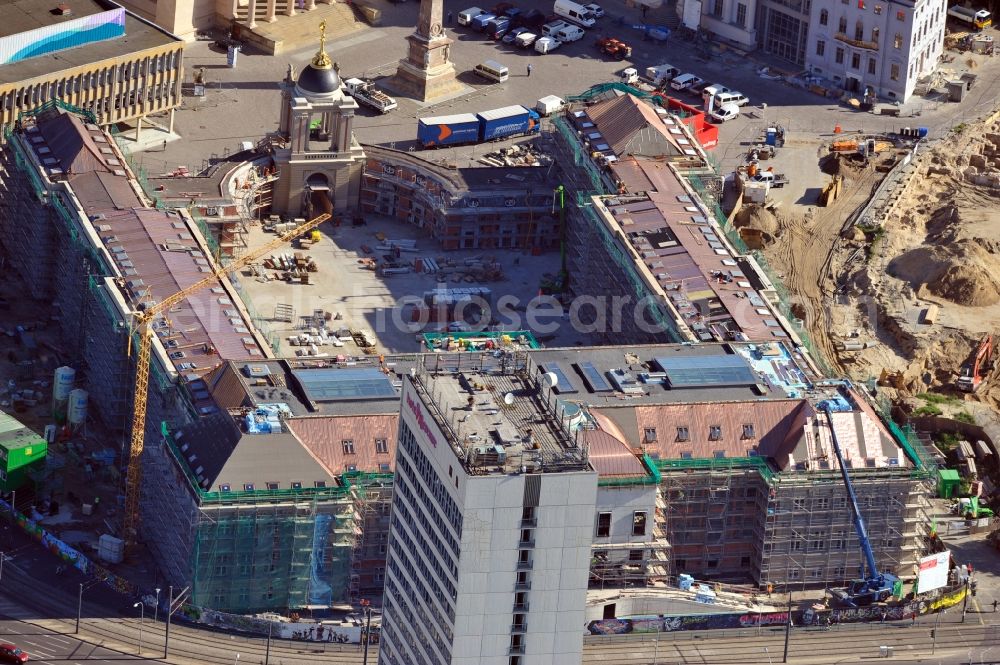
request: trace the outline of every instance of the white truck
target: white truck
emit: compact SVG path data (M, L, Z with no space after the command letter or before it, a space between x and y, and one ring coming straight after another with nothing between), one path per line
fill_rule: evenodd
M989 11L985 10L977 10L973 8L964 7L956 5L948 8L947 13L950 16L973 27L977 31L989 28L992 24L991 15Z
M397 108L397 103L395 99L375 88L374 84L370 81L365 81L358 78L349 78L344 81L349 94L362 105L367 106L376 110L383 114Z

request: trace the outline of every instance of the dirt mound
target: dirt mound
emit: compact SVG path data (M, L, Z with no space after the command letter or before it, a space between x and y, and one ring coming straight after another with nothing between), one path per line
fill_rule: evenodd
M942 246L938 245L922 246L903 253L893 259L888 266L889 275L908 282L918 292L924 285L929 292L963 306L984 307L1000 303L1000 268L988 248L983 248L981 239L964 238ZM953 214L949 212L944 215L951 219Z
M950 265L927 284L929 290L939 296L961 305L980 307L993 305L1000 301L998 290L1000 286L997 281L984 267L959 263Z
M760 231L773 236L777 233L779 226L777 217L770 211L765 208L754 205L745 205L737 214L733 220L735 228L748 228Z
M819 166L822 172L832 176L840 175L849 176L854 176L865 169L865 165L864 160L859 155L851 153L829 153L820 159Z

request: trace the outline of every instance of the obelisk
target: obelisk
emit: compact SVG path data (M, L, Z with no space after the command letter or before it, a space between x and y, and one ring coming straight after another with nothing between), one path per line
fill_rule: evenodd
M452 95L465 87L456 79L455 68L449 60L450 46L452 42L445 34L443 26L443 0L421 0L418 21L415 31L407 37L409 47L408 56L400 61L395 75L389 85L398 93L423 101L429 101Z

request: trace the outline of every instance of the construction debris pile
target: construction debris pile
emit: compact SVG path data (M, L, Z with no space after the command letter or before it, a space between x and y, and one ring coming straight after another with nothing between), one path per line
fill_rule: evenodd
M498 167L523 167L548 166L552 164L552 157L538 149L532 141L513 145L486 154L479 158L479 162L489 166Z

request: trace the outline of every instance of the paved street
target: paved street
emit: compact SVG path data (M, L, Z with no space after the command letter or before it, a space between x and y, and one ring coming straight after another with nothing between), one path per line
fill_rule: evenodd
M914 99L905 106L904 112L920 111L920 116L897 118L861 113L787 84L757 77L757 61L731 54L709 58L695 53L689 43L671 37L667 42L642 41L639 31L618 24L615 17L628 16L628 23L639 22L638 13L616 0L605 3L609 15L582 39L544 56L493 42L465 27L449 26L448 33L455 41L451 51L461 81L468 86L468 92L450 100L428 106L400 98L400 108L384 117L362 108L356 125L358 140L408 149L415 145L416 117L478 111L515 103L531 106L541 95L574 95L597 83L615 80L618 72L632 63L640 69L668 61L681 69L744 91L752 101L739 119L721 125L720 145L709 154L728 172L765 124L780 123L789 130L790 143L798 132L813 139L818 134L830 134L838 123L845 130L885 131L916 125L931 127L931 138L945 135L950 128L991 111L1000 92L1000 63L994 57L975 69L980 81L962 104ZM184 62L188 81L198 67L205 67L209 88L206 98L185 97L184 107L178 112L175 129L183 139L170 143L164 151L159 140L148 142L154 147L141 156L143 165L152 173L167 172L182 164L198 172L210 157L236 152L240 141L257 139L276 129L280 102L278 84L290 63L300 69L312 57L315 47L274 57L242 53L234 70L226 66L224 53L204 41L188 45ZM377 78L390 75L405 52L405 36L413 30L418 2L384 6L385 25L378 29L366 29L330 44L328 50L345 77L361 75ZM623 38L635 47L631 62L601 58L592 43L599 33ZM491 85L470 73L472 66L487 59L499 60L511 70L509 82ZM430 157L465 166L485 151L483 147L470 146L432 152ZM649 22L661 22L665 8L650 13ZM466 3L445 2L446 10L459 11ZM963 65L957 62L947 66L957 73ZM533 64L533 76L527 77L526 64Z

